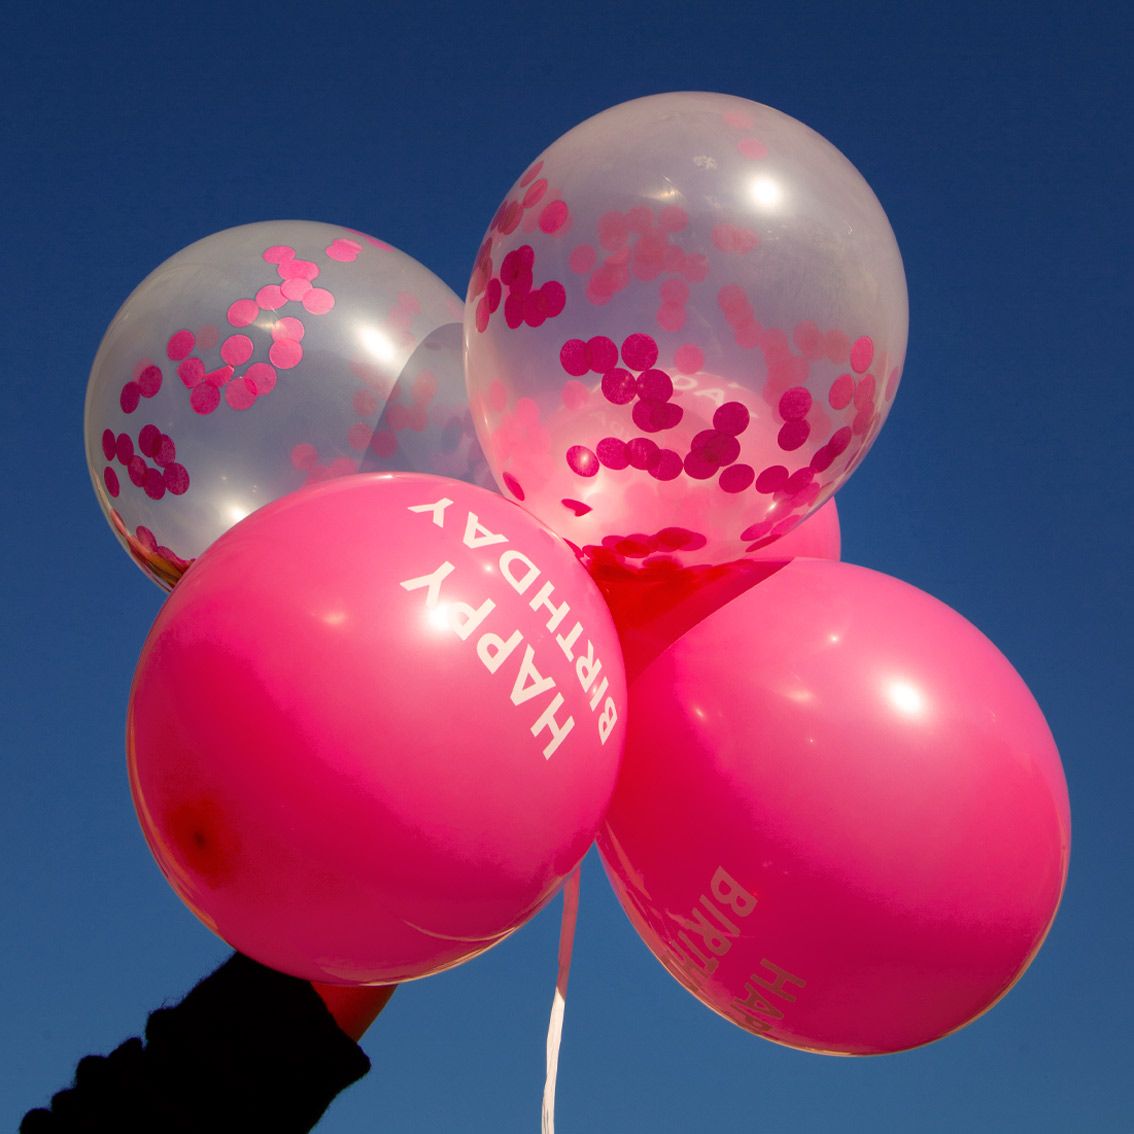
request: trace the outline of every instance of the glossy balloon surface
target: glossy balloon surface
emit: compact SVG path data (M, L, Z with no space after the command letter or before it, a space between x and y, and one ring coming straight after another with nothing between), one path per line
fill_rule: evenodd
M591 844L613 788L623 738L625 691L617 639L602 597L568 548L538 521L497 494L456 481L414 474L369 474L308 487L261 509L221 537L191 567L163 607L144 646L131 695L128 729L130 783L145 836L168 881L193 911L231 945L270 966L312 980L348 983L390 982L416 978L466 960L499 941L545 905Z
M617 895L638 932L669 971L710 1008L746 1030L790 1046L820 1052L858 1055L896 1051L935 1041L981 1014L1009 989L1032 960L1052 922L1068 872L1070 821L1066 784L1051 733L1027 687L997 648L961 616L925 593L879 573L834 561L797 559L780 566L687 632L631 682L627 756L598 846Z

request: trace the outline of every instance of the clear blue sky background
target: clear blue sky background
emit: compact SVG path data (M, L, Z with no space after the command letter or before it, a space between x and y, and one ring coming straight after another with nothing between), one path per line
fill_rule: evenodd
M227 953L166 888L139 835L124 776L123 719L132 666L162 596L123 555L97 508L84 465L80 425L87 372L104 328L128 292L161 260L209 231L279 216L334 221L373 232L422 261L462 295L481 236L505 191L542 148L584 117L631 97L672 89L716 89L775 105L825 134L860 168L887 209L905 258L911 301L911 350L896 408L868 460L839 497L846 558L909 580L958 609L996 641L1033 688L1061 747L1071 792L1074 830L1070 887L1049 942L1024 980L995 1011L952 1038L909 1055L840 1061L778 1049L717 1019L674 984L638 941L588 858L560 1078L561 1134L705 1131L1134 1131L1130 1066L1132 879L1131 451L1134 246L1131 240L1134 18L1123 4L627 3L604 15L597 4L361 4L10 5L0 41L3 464L3 752L0 1128L68 1082L77 1059L138 1032L149 1009L182 993ZM537 1129L559 903L521 933L471 965L401 990L365 1044L376 1070L337 1102L319 1130L511 1132Z

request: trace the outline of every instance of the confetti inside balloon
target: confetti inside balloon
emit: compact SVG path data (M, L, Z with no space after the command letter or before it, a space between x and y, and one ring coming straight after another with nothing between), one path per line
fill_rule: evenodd
M869 186L840 152L806 126L766 106L716 93L654 95L609 109L562 136L520 177L489 226L469 283L465 317L470 402L486 456L501 487L586 552L624 542L622 558L638 570L660 560L688 565L733 561L788 533L845 481L877 436L896 392L906 348L907 300L901 259L890 225Z
M174 889L198 916L233 946L272 967L309 979L345 983L384 983L424 976L477 955L502 939L548 902L591 844L613 789L624 733L625 684L616 633L602 597L569 548L540 522L496 493L442 477L371 473L304 488L257 511L206 549L167 600L143 648L130 700L127 759L135 805L153 853Z
M898 1051L934 1041L975 1019L1009 990L1034 957L1052 923L1067 875L1071 825L1066 784L1052 735L1025 683L991 642L947 606L897 579L829 559L796 559L784 564L762 563L766 576L686 632L631 681L626 754L614 798L597 843L616 893L638 932L673 976L713 1010L751 1033L811 1051L855 1055Z
M405 468L487 480L469 417L458 331L463 305L446 285L418 262L372 237L334 225L303 221L278 221L242 226L213 234L180 251L152 272L127 299L104 335L88 383L85 418L87 458L96 494L116 533L142 568L163 586L173 586L189 563L234 522L271 500L312 482L386 464L388 437L377 427L388 405L404 404L412 419L393 448ZM404 371L419 352L429 355L430 382ZM449 449L443 460L439 437L447 427Z

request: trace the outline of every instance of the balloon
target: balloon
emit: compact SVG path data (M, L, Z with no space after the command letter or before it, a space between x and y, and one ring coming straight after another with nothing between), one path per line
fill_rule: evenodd
M455 481L417 474L364 474L305 488L264 507L231 529L197 559L164 605L142 651L128 709L128 764L134 801L147 841L169 882L194 913L235 948L276 969L330 983L386 983L419 977L464 961L503 939L545 904L587 851L612 792L623 739L625 686L615 632L601 597L566 545L538 521L497 494Z
M698 624L631 681L625 761L598 845L611 882L633 925L668 971L705 1004L738 1026L782 1044L817 1052L860 1055L903 1050L936 1040L974 1019L1006 993L1034 957L1052 922L1067 875L1070 832L1068 797L1059 757L1043 716L1022 680L996 648L956 612L907 584L866 569L833 561L797 559L769 567L768 576Z
M278 221L240 226L208 236L167 259L127 298L102 339L88 382L85 417L86 456L97 497L113 528L136 562L162 587L172 587L190 562L233 523L265 503L309 483L367 468L386 469L395 454L403 468L490 481L469 417L460 336L461 302L441 280L409 257L372 237L339 226L305 221Z
M470 280L464 318L470 405L486 457L501 487L579 547L645 546L686 566L731 562L789 531L833 493L859 463L883 424L898 385L906 345L907 301L901 258L887 219L866 182L836 149L802 124L766 106L718 93L670 93L636 100L601 113L560 138L519 178L488 229Z

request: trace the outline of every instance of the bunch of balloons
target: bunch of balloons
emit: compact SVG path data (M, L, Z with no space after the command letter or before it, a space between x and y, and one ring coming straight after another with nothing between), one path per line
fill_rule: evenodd
M311 980L370 984L422 977L472 957L516 930L551 898L593 841L632 925L668 971L711 1009L748 1031L800 1049L849 1055L901 1050L938 1039L986 1011L1022 974L1051 926L1067 875L1070 811L1059 756L1035 699L1001 653L959 614L897 579L840 562L835 493L875 442L898 388L906 346L907 300L901 258L883 210L855 168L824 139L785 114L734 96L686 92L643 98L603 112L558 139L524 171L491 220L473 266L465 305L410 257L358 232L310 222L273 222L220 232L175 255L138 287L108 329L89 380L86 446L97 497L131 556L171 593L142 651L129 706L128 759L133 796L149 845L170 883L206 925L260 961Z

